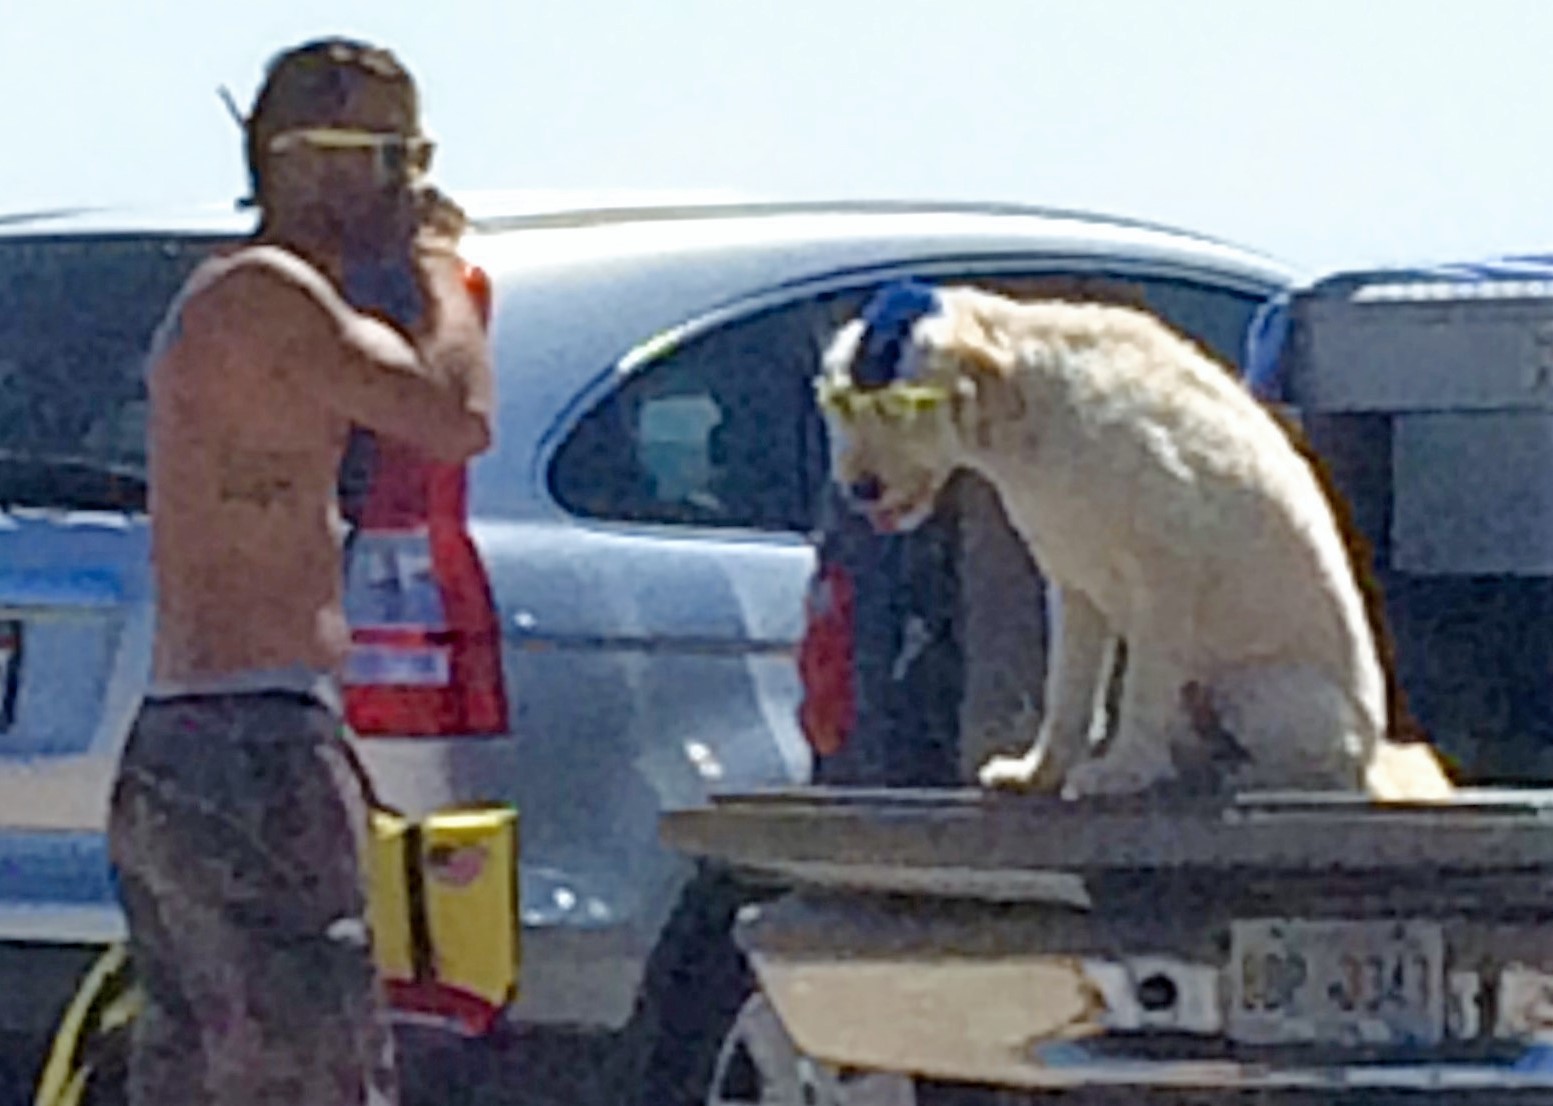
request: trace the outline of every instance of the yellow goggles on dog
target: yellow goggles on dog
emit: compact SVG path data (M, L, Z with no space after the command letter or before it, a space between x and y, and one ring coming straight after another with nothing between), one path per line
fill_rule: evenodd
M843 419L853 419L862 414L871 413L888 420L905 421L945 404L950 398L947 390L935 386L899 383L866 390L829 380L821 380L816 384L817 399L823 409Z

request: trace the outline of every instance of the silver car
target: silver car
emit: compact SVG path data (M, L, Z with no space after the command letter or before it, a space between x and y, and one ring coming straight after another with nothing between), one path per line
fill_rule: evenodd
M468 469L468 529L482 577L472 583L495 635L485 703L505 704L495 732L362 733L358 746L383 798L413 813L470 798L511 801L521 812L523 963L509 1028L525 1042L557 1038L599 1050L588 1071L621 1070L654 1104L731 1099L737 1052L724 1041L751 983L726 931L746 889L693 867L657 842L659 812L700 803L720 789L799 784L809 778L811 756L798 723L797 650L826 470L825 438L810 393L820 344L877 284L904 275L1024 288L1054 279L1122 281L1202 342L1234 358L1252 311L1291 274L1265 257L1206 238L1136 222L1016 207L891 203L598 204L538 210L507 198L467 196L475 223L465 253L491 276L500 401L496 446ZM218 211L156 219L85 211L0 219L0 982L0 1030L36 1034L55 1016L90 950L122 934L101 837L108 786L147 671L150 615L142 473L145 445L141 357L157 315L196 259L247 231L244 219ZM423 539L385 532L353 548L348 591L354 625L424 630L444 617ZM448 685L467 671L412 648L384 651L393 634L359 643L348 677L353 703L368 715L408 687Z

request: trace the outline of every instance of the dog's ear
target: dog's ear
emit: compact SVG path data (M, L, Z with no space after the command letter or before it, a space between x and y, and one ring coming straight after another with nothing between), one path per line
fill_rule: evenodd
M952 362L956 374L951 393L951 407L956 428L964 440L978 448L988 448L998 427L1022 421L1026 413L1026 404L1017 380L1015 352L996 323L973 309L957 313L951 340L944 346L944 353Z

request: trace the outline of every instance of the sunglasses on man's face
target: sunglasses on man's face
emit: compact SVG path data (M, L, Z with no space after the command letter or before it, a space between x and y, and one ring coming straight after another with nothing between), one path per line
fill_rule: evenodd
M397 133L344 128L315 127L289 130L278 133L269 142L270 153L280 154L300 148L324 151L356 151L371 153L375 181L382 185L396 184L424 173L429 167L435 146L428 138Z

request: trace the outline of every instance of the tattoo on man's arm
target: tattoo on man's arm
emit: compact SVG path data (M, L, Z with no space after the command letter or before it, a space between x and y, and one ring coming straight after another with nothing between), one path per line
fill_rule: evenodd
M246 503L266 508L293 495L296 489L296 480L288 466L273 459L250 454L240 458L228 458L221 466L221 478L218 486L220 498L225 501Z

